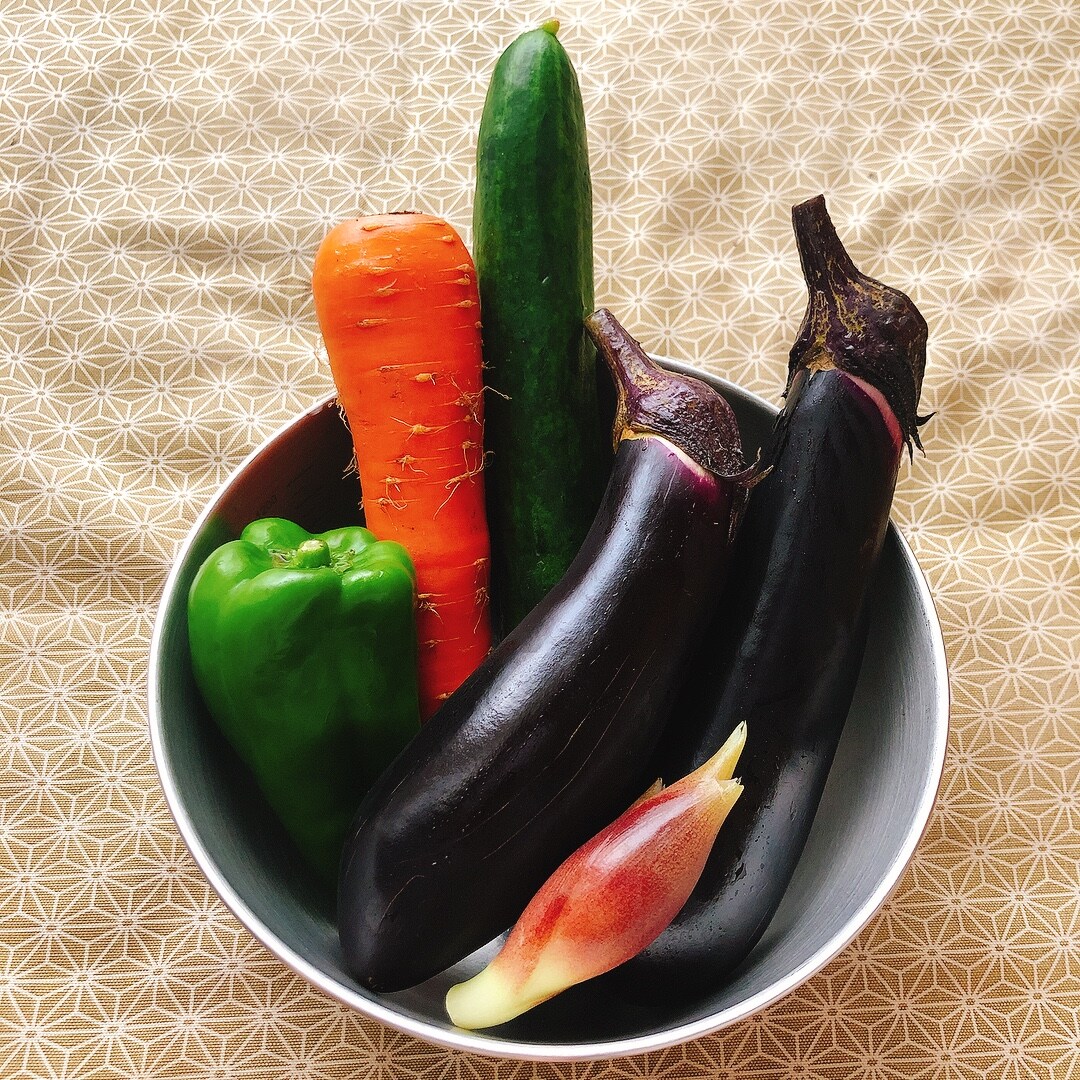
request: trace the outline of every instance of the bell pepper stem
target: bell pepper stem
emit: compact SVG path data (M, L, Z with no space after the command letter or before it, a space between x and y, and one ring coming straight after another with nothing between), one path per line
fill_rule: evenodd
M332 562L329 547L323 539L316 537L310 539L305 540L297 546L291 565L305 569L329 566Z

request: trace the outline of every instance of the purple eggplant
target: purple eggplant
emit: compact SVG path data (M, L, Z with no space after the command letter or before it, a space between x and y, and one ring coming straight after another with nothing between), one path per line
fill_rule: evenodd
M919 445L917 408L925 361L927 325L910 298L858 272L836 233L821 196L793 208L793 224L809 296L805 317L791 352L785 406L760 457L768 471L752 493L734 548L724 595L678 702L656 769L664 778L684 775L705 761L737 724L746 722L749 735L741 766L745 794L734 808L686 905L657 940L611 976L626 993L637 999L667 1000L708 992L726 979L759 940L786 890L810 830L854 692L866 639L866 594L883 544L903 446Z
M726 401L704 383L659 369L605 310L587 320L617 385L616 452L611 478L596 519L563 579L426 724L366 796L346 842L339 879L338 924L346 964L360 984L380 992L403 989L433 976L499 934L514 921L543 882L569 854L621 813L646 786L648 766L694 648L718 601L733 527L752 471L744 468L736 421Z

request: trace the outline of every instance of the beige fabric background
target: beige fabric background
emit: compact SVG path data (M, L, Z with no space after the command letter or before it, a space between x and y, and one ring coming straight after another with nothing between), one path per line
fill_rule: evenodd
M173 555L202 504L254 444L330 388L308 293L309 263L325 229L356 210L436 209L469 236L475 133L488 74L501 48L552 10L539 2L340 0L38 0L1 3L0 20L0 1078L446 1077L1011 1078L1080 1076L1080 606L1077 589L1080 452L1080 6L1072 0L593 0L562 3L563 38L582 75L594 167L599 295L650 348L723 373L776 401L804 297L788 223L789 205L822 190L859 265L914 295L932 328L924 404L939 413L924 431L927 453L903 469L895 515L932 584L948 644L955 708L945 781L928 833L899 890L856 942L814 980L749 1022L671 1052L586 1067L501 1064L429 1047L356 1018L305 985L250 939L212 894L179 841L158 787L146 736L145 669L155 604Z

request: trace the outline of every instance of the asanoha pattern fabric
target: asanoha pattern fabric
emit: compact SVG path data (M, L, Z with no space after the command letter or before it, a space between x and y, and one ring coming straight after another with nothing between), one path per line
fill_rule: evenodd
M346 1012L286 970L234 921L195 868L169 818L149 752L145 678L155 605L174 554L205 499L256 443L331 389L308 289L313 251L329 226L353 212L427 208L444 214L469 240L476 131L488 77L501 48L553 10L532 0L241 0L3 0L0 24L0 1077L15 1078L597 1078L1080 1078L1080 4L1064 0L563 0L561 36L582 77L594 171L598 294L651 349L722 373L776 401L804 298L789 222L789 206L822 190L858 265L913 295L931 326L923 455L903 467L895 517L927 574L946 634L954 706L946 775L929 830L901 886L862 935L817 977L752 1020L669 1052L593 1065L555 1067L490 1061L421 1044Z

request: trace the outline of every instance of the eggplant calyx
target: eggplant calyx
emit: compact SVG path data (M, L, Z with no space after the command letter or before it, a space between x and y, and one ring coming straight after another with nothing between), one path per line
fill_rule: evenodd
M863 379L881 392L899 421L909 452L912 444L922 449L918 428L930 418L917 413L926 360L927 323L911 299L903 293L859 272L845 249L830 218L823 194L793 207L792 220L808 297L806 311L789 359L788 389L799 370L818 371L836 368Z
M755 466L747 467L743 456L738 426L732 408L722 396L702 381L666 370L653 361L607 309L600 308L585 319L585 326L604 358L615 382L618 400L613 431L613 444L634 436L659 436L673 444L701 467L724 479L737 484L751 484L756 473Z

